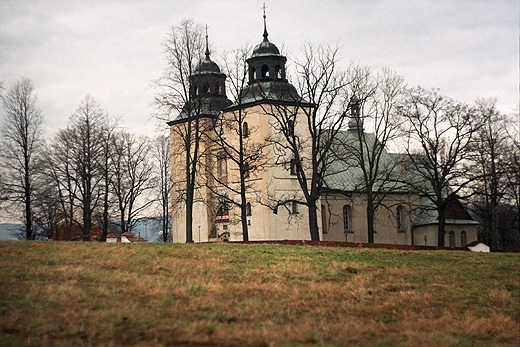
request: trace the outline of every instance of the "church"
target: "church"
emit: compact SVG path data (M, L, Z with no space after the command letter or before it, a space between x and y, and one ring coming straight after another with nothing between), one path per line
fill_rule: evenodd
M280 130L272 120L274 113L297 109L296 100L301 100L296 89L288 80L286 74L286 58L268 38L264 14L264 28L263 39L252 51L247 63L247 83L236 100L231 102L226 93L226 76L215 62L211 60L206 38L206 55L190 78L190 101L176 118L167 123L170 127L171 168L173 184L172 197L172 240L177 243L192 242L287 240L310 240L310 231L307 207L296 202L303 200L303 194L290 159L280 161L279 148L267 139L278 138ZM326 241L368 242L367 225L366 195L356 188L356 180L360 179L359 169L338 161L331 166L318 202L317 218L319 229L319 240ZM404 187L385 193L384 201L374 214L374 243L430 246L437 246L437 214L431 207L428 199ZM445 246L462 247L477 240L477 224L458 200L452 200L447 210ZM308 137L305 116L301 111L287 125L289 130L302 138ZM348 141L356 131L363 131L354 111L350 122L338 135ZM187 239L186 221L187 217L186 197L189 193L193 199L191 239ZM261 164L236 159L235 155L241 158L238 147L245 151L257 151L256 160L261 160ZM391 161L396 158L395 154L384 152L384 160ZM192 192L188 193L187 183L191 178L193 186ZM247 223L247 239L243 234L243 222ZM374 134L366 133L367 138L376 141ZM245 203L245 219L240 204ZM273 207L273 201L284 202ZM309 103L303 107L314 107Z

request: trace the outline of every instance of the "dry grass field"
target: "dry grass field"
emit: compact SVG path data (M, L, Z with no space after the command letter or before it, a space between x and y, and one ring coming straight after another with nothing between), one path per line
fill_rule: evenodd
M520 254L481 254L458 251L411 251L276 245L204 244L195 245L38 242L0 242L0 346L328 346L520 346Z

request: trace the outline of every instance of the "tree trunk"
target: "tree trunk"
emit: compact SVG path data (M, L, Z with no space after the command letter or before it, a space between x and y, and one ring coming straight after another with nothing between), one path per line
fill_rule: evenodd
M33 240L32 227L31 204L31 196L30 192L26 192L25 203L26 226L26 236L27 240Z
M438 247L442 247L441 248L445 247L445 233L446 235L445 227L446 221L445 214L445 210L444 206L439 206L438 209Z
M82 240L87 242L90 241L90 233L92 225L90 212L88 207L88 210L86 205L83 214L83 229Z
M191 182L187 188L186 197L186 226L185 224L186 230L186 243L193 243L192 218L193 220L193 192L194 184L192 183Z
M368 239L368 243L373 243L375 242L374 237L374 218L375 212L373 206L371 202L367 202L367 206L366 210L367 216L367 223Z
M309 217L309 223L311 239L313 241L320 241L319 232L318 220L316 203L314 201L313 203L309 203L308 209Z
M247 205L245 193L245 187L242 187L241 192L241 218L243 237L243 241L245 242L249 241L248 229L247 218ZM242 179L242 186L244 185Z
M244 200L241 207L241 219L243 235L243 240L244 242L248 242L249 240L248 231L247 218L246 209L246 205L245 200Z

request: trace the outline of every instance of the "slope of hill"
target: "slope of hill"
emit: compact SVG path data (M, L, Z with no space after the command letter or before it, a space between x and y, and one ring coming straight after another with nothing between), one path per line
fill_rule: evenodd
M459 251L417 251L272 245L224 244L118 244L75 242L22 242L0 242L0 337L0 346L228 346L518 346L520 342L520 254L463 252Z

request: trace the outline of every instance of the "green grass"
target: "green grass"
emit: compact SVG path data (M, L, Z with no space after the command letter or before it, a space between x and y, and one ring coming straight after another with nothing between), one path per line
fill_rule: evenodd
M0 346L325 346L520 346L520 254L488 254L454 251L402 251L378 249L334 248L276 245L205 244L199 245L31 242L0 242Z

